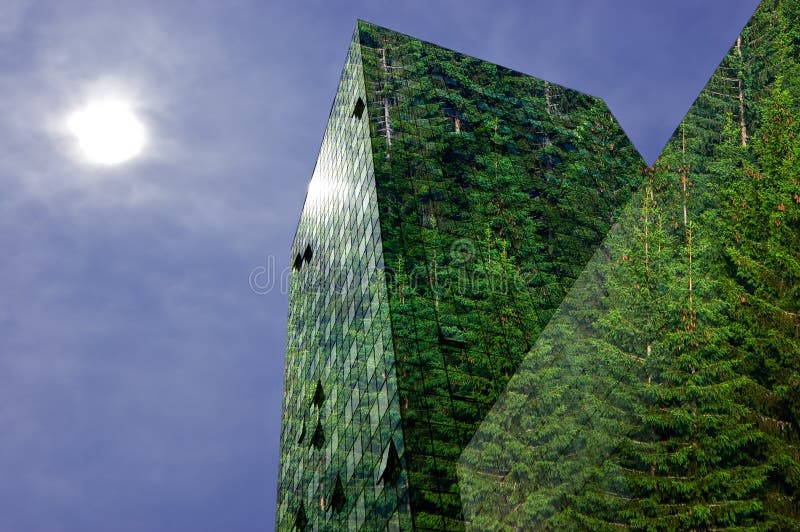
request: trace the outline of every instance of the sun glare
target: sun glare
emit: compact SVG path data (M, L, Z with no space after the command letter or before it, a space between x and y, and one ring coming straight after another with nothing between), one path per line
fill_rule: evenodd
M146 141L145 127L126 102L113 100L93 102L72 113L67 120L67 126L77 139L80 149L89 161L97 164L114 165L127 161L141 153Z

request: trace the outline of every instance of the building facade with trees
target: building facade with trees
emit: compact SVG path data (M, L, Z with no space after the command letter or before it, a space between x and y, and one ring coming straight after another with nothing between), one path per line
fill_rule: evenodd
M740 34L653 167L646 166L602 100L364 22L357 23L293 245L277 522L278 530L610 530L740 529L789 530L800 528L800 141L800 4L795 0L765 0Z
M292 265L278 509L278 529L459 530L464 528L457 473L459 455L610 228L641 178L644 164L602 100L360 21L353 37L292 250Z

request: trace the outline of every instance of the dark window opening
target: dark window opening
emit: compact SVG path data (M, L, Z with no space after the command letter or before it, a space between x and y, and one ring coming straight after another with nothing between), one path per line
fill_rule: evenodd
M448 327L446 328L440 327L438 333L438 339L440 346L458 349L462 349L468 347L468 342L464 336L464 333L455 327Z
M294 270L298 270L302 267L303 261L303 257L299 254L298 254L295 259L293 263L293 268Z
M312 404L317 407L321 406L325 399L324 391L320 380L318 380L314 395L312 400Z
M307 263L311 260L313 256L313 252L311 247L308 243L303 254L302 259L303 261Z
M338 473L337 475L330 501L333 512L337 514L341 512L344 507L346 503L346 498L345 493L341 479L340 475Z
M398 481L401 471L401 463L393 439L390 439L388 447L384 454L383 463L383 469L380 478L386 483L393 485Z
M363 100L359 97L356 102L355 105L354 109L353 114L357 119L361 119L362 116L365 108L365 104Z
M578 149L574 144L568 141L563 144L563 145L559 147L566 151L573 152L577 151Z
M308 521L302 500L300 505L295 515L295 519L294 526L298 531L303 531L307 528Z
M311 444L317 449L321 449L325 442L324 434L320 420L318 420L314 433L311 438Z

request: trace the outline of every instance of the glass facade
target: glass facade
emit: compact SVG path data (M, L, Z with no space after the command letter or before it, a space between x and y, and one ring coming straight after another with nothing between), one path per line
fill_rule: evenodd
M457 467L462 452L578 276L592 256L640 179L645 165L601 100L366 23L359 22L349 51L293 246L277 526L279 530L463 530L465 526Z
M398 462L404 451L385 281L372 152L367 121L363 107L365 99L360 46L355 38L348 54L293 246L281 448L277 530L396 530L409 528L407 476Z

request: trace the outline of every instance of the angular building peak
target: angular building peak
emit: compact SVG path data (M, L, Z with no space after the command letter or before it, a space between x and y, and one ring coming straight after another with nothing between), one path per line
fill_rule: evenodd
M432 47L443 51L452 54L453 60L470 59L481 61L487 64L495 64L488 61L485 61L434 43L416 38L412 36L362 19L358 19L356 25L356 31L354 38L358 37L361 43L369 43L373 46L375 45L374 38L381 34L385 36L392 35L394 40L398 42L403 41L412 41L420 43L427 47ZM498 64L494 65L498 67L510 72L530 78L549 83L564 90L570 90L574 92L592 96L588 94L542 78L515 70Z

